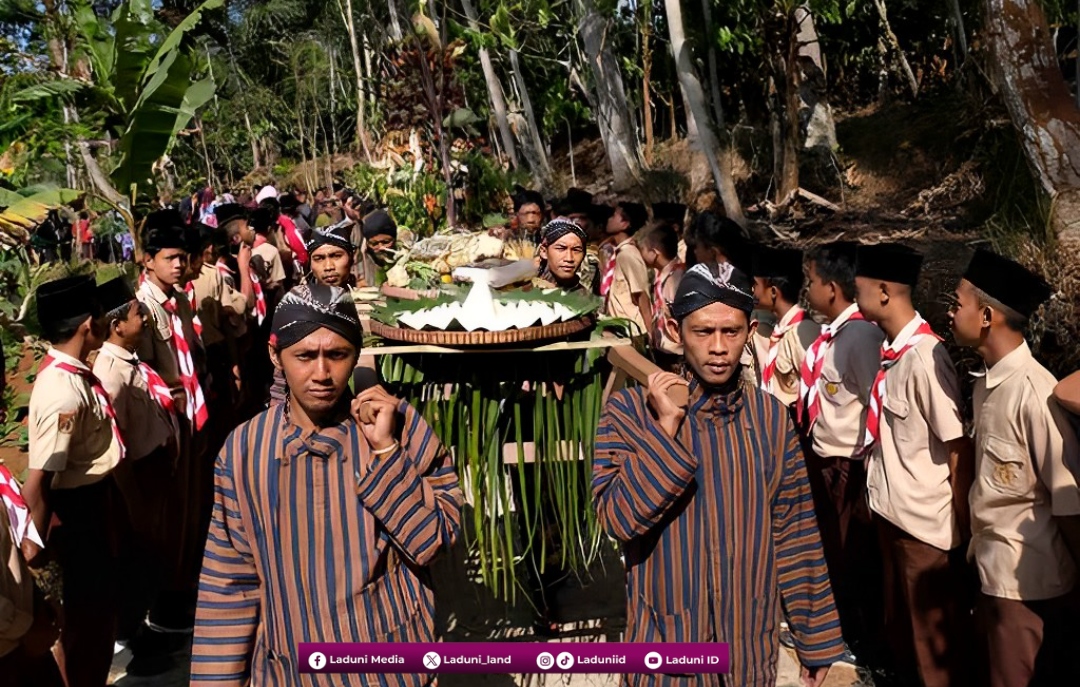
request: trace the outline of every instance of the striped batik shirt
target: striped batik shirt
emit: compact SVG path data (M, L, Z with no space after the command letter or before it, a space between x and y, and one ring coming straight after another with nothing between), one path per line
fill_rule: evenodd
M195 687L228 686L289 687L295 685L424 685L431 675L300 675L297 659L300 642L426 642L435 640L433 594L426 567L441 550L449 548L459 534L462 495L450 456L417 411L403 401L399 409L402 448L386 456L375 457L356 423L350 420L305 436L286 416L286 404L278 404L233 431L215 465L215 501L200 580L190 682Z
M774 686L781 619L787 617L801 662L807 666L828 665L839 659L844 648L799 442L786 408L771 395L745 384L731 394L707 393L692 379L690 405L675 439L670 438L649 413L645 387L626 389L613 395L600 418L592 487L600 521L607 533L624 543L627 583L627 642L728 642L731 646L731 672L726 675L626 675L625 683L637 686L726 685L730 687Z

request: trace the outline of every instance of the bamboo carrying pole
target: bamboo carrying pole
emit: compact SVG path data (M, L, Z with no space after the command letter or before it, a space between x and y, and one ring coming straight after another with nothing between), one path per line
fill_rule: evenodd
M644 385L648 385L648 378L654 373L662 370L631 346L619 346L610 348L607 356L608 360L613 366L622 371L629 377ZM689 387L682 385L674 385L668 389L667 395L677 406L684 407L688 405L689 399Z

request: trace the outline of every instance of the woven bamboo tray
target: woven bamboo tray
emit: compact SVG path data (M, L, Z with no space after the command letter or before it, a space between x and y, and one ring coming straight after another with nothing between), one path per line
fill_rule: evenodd
M391 326L372 320L370 324L372 333L387 339L419 344L450 346L476 346L503 345L543 340L567 336L586 330L594 324L591 317L586 316L572 321L543 326L501 331L479 331L467 332L432 330L417 330Z

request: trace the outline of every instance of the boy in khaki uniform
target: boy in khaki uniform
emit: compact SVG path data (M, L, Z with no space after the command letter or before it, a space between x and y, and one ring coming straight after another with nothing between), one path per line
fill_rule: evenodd
M824 550L846 640L861 658L879 649L880 574L875 533L866 502L866 476L862 459L870 391L881 361L882 331L862 316L855 301L855 245L838 242L816 248L807 255L807 300L811 309L824 317L828 323L807 351L800 373L800 389L796 407Z
M112 567L118 493L111 473L124 457L124 445L116 423L111 400L86 363L88 355L101 345L100 309L93 277L72 277L43 284L36 293L39 323L52 346L40 365L31 396L28 421L29 437L29 472L23 493L38 532L46 534L47 553L58 561L62 574L64 624L60 639L63 672L68 687L100 687L106 683L113 652L116 587ZM41 548L24 541L24 549L31 567L41 563ZM54 515L60 523L49 527Z
M126 441L126 460L113 472L126 504L130 530L122 539L119 571L123 576L125 593L120 601L119 641L131 640L145 617L161 578L165 540L162 535L165 506L179 443L179 428L174 400L168 387L157 373L138 358L136 352L145 333L146 309L137 299L125 277L119 277L99 286L99 301L106 312L103 321L108 336L94 361L94 371L113 400L119 428Z
M607 222L607 242L614 247L613 257L607 261L601 283L601 294L605 299L604 312L610 316L628 319L635 324L635 335L648 335L652 321L652 309L647 267L633 236L646 223L648 216L644 206L637 203L622 202L618 205Z
M857 299L861 313L886 333L881 366L872 389L867 422L867 491L870 509L875 515L883 562L886 631L899 669L911 667L925 687L945 687L969 682L970 605L966 603L964 544L969 528L967 501L972 461L970 442L965 435L961 412L961 395L956 370L941 340L913 307L911 293L919 277L922 255L896 243L858 247L856 275Z
M791 407L798 400L801 366L807 350L820 334L821 328L798 303L804 282L803 257L801 250L760 247L755 251L754 262L755 296L758 308L769 311L776 318L776 322L758 358L758 368L761 372L761 388Z
M978 614L989 657L991 687L1079 684L1080 634L1076 633L1073 594L1077 579L1078 533L1080 529L1080 488L1078 484L1080 449L1067 418L1052 396L1056 380L1033 356L1022 335L1027 320L1052 293L1046 281L1014 262L982 249L974 255L955 293L951 324L958 343L975 349L987 364L984 374L976 380L974 391L975 478L970 495L972 538L969 554L977 565L982 583Z
M665 369L671 371L680 363L683 353L682 344L674 342L667 333L666 320L671 317L669 304L673 301L685 270L683 264L677 257L678 235L669 223L656 221L650 224L642 233L637 242L645 263L654 273L652 295L652 321L650 341L658 364Z
M187 269L187 242L179 214L165 209L147 216L143 241L144 259L142 282L135 296L148 310L148 328L137 351L138 358L158 373L173 395L180 424L180 449L168 496L167 520L162 527L169 558L164 564L171 575L151 612L150 620L152 628L173 631L185 631L192 626L200 552L206 537L199 524L209 519L202 511L211 504L212 462L208 455L205 428L210 416L205 394L205 357L201 341L195 330L194 315L188 297L180 288Z

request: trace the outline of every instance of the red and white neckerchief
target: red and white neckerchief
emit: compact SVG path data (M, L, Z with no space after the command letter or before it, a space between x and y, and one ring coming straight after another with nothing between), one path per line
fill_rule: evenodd
M194 289L193 281L188 281L185 285L183 290L186 295L191 306L193 318L192 323L196 335L201 341L203 328L197 310L196 297Z
M934 333L930 325L921 316L916 315L917 327L902 347L898 350L886 345L882 345L882 355L881 366L872 385L868 409L866 428L866 436L864 442L864 451L871 449L880 439L880 424L882 404L885 397L887 371L898 362L903 355L928 336L940 341L940 337Z
M235 274L228 266L225 262L220 260L215 263L215 268L222 277L226 277L235 278Z
M253 288L255 299L255 312L257 324L262 325L267 315L267 305L261 282L254 270L249 270L250 278L253 284Z
M163 308L169 316L172 334L173 348L176 354L182 385L185 391L187 404L184 412L185 416L189 418L195 430L201 429L205 424L208 418L208 413L203 392L195 370L190 344L185 335L182 320L178 313L175 295L161 304ZM141 288L148 291L149 296L155 296L144 283Z
M800 385L797 403L797 417L806 422L807 431L813 428L821 409L821 400L818 385L824 366L826 354L832 342L845 325L853 321L866 320L861 313L855 308L851 315L841 323L828 325L823 328L822 332L808 349L800 371Z
M682 262L676 259L671 261L667 266L657 272L654 282L653 307L653 327L659 337L664 317L668 304L664 296L663 290L666 283L676 271L684 270L685 268Z
M58 360L47 354L39 366L39 373L49 367L54 366L60 370L83 378L89 383L94 396L103 412L108 419L119 450L119 460L124 460L126 449L117 421L117 417L110 397L99 379L88 368L74 365L70 363Z
M175 435L179 435L179 426L177 422L175 400L169 387L158 373L146 363L141 361L136 357L137 367L139 373L146 385L150 396L162 409L170 421Z
M794 306L795 312L787 324L782 326L778 324L772 331L769 338L769 347L766 362L761 375L761 389L767 392L772 392L772 386L779 350L779 343L784 336L807 318L807 312L798 306Z
M607 300L614 282L618 255L621 251L632 239L628 239L617 246L616 246L606 265L600 284L600 295Z
M28 538L40 547L44 548L44 543L32 519L30 510L23 497L18 483L8 468L0 462L0 498L6 510L12 534L12 538L16 547L20 547L24 539Z

